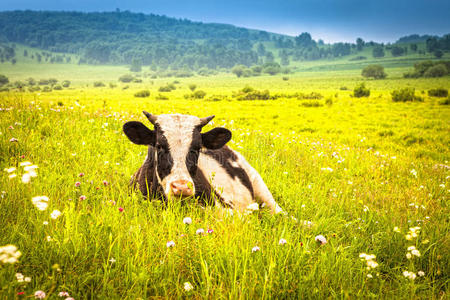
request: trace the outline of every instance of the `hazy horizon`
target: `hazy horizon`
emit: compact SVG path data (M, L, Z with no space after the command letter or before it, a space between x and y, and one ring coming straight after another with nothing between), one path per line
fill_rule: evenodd
M138 0L120 1L91 1L81 0L76 2L66 1L45 0L36 2L29 0L5 0L0 11L21 10L40 10L96 12L113 11L117 9L139 13L163 15L170 17L185 19L207 23L219 23L295 36L303 32L309 32L315 40L321 39L325 42L354 42L359 36L366 41L387 42L394 42L400 37L412 34L419 34L442 35L450 32L450 19L446 16L450 8L450 2L441 0L431 1L383 1L361 3L354 0L348 0L337 3L332 0L326 0L319 3L313 0L301 1L286 1L279 3L272 1L248 1L241 3L235 0L230 0L225 3L205 0L177 2L172 0L144 2Z

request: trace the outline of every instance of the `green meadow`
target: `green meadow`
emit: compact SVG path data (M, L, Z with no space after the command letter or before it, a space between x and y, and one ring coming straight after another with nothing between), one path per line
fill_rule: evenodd
M18 59L17 65L0 64L0 70L11 82L52 78L71 81L70 87L49 92L14 89L0 93L0 246L14 245L16 249L0 248L0 299L34 298L35 291L43 291L49 299L59 299L58 294L64 290L76 299L202 298L215 299L313 299L336 298L448 299L449 282L450 108L444 98L428 96L429 89L450 89L450 77L407 79L402 76L415 62L385 59L386 79L376 80L361 78L363 63L344 60L301 64L295 73L242 78L229 73L185 78L151 78L142 73L141 82L121 83L117 78L130 72L126 66L94 66L70 64L38 64ZM261 175L276 200L289 215L272 215L264 208L249 214L227 213L218 207L201 206L193 199L167 203L146 199L128 187L130 176L140 167L146 155L146 147L132 144L121 131L125 121L138 120L151 127L141 110L154 114L177 113L217 117L204 130L223 125L234 133L229 146L242 153ZM392 102L391 91L412 87L421 101ZM353 88L364 82L371 96L358 98L353 95ZM270 94L267 100L245 100L266 90ZM136 92L149 90L149 97L135 97ZM159 91L168 84L174 87L170 92ZM193 97L194 91L204 91L204 97ZM321 234L327 242L322 244L315 239ZM192 218L192 224L183 224L184 217ZM93 86L100 80L104 87Z

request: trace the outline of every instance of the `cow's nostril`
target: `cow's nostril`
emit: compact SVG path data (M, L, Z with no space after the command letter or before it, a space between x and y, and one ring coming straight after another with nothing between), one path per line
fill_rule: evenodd
M173 195L177 196L181 196L181 195L185 196L189 196L193 195L192 187L192 183L186 180L178 180L176 181L175 181L170 184Z

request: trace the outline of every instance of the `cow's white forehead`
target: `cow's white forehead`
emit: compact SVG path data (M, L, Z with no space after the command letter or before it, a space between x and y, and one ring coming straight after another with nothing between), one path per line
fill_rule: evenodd
M178 132L187 131L192 131L194 127L200 125L200 118L195 116L178 114L164 114L162 115L158 115L156 122L163 131L168 132L172 132L174 131Z

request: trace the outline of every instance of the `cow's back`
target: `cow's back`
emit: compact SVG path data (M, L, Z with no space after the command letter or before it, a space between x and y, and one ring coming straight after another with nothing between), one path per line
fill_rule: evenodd
M228 206L240 210L244 210L248 205L253 203L255 199L253 184L255 171L248 163L242 155L226 146L216 150L211 150L205 149L201 151L198 162L198 168L196 177L194 181L197 192L197 194L210 195L214 193L216 197L222 205Z

